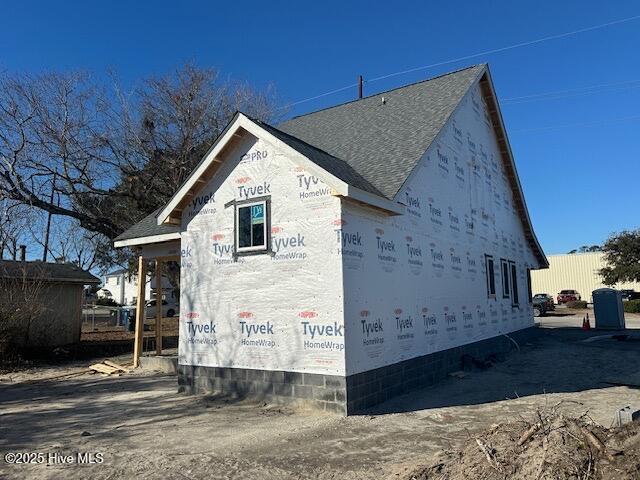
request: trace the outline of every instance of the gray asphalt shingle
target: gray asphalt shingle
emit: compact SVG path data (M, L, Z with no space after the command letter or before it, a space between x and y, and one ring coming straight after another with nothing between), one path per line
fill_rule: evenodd
M132 226L113 240L116 241L120 241L144 237L180 232L180 226L169 224L157 225L157 216L161 209L157 209L157 210L145 217L140 221Z
M294 118L279 125L278 129L332 156L343 160L362 178L389 199L393 199L421 157L439 133L465 94L485 68L484 64L468 68L351 102Z
M18 279L23 278L31 280L41 280L45 282L66 283L79 283L85 285L101 283L99 278L71 263L47 263L40 261L28 261L0 260L0 280L5 279Z

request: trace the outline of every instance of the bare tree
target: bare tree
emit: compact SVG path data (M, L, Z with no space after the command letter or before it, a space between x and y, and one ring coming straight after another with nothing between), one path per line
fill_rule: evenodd
M18 248L20 243L26 240L33 217L33 213L31 209L19 203L0 198L0 260L6 257L15 259L18 254Z
M76 220L82 228L111 240L133 223L163 205L178 188L237 110L263 120L269 120L275 111L275 98L272 88L260 91L242 83L220 80L216 71L187 65L172 74L148 79L132 92L125 92L116 86L115 91L108 91L86 74L0 75L0 196L12 201ZM52 188L60 202L50 202Z

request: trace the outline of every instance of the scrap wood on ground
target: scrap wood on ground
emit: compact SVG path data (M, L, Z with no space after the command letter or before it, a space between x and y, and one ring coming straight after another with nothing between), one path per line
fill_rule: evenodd
M101 363L97 363L89 366L89 371L100 373L104 375L111 376L118 376L122 373L129 373L130 369L126 367L111 361L107 360Z
M640 422L632 422L620 427L607 428L594 424L586 414L580 417L568 417L558 413L556 406L545 412L537 412L531 421L521 420L497 424L477 435L471 436L460 450L441 453L429 466L420 468L407 476L407 480L452 480L475 479L498 480L527 480L531 479L548 480L566 479L585 480L628 480L640 478Z

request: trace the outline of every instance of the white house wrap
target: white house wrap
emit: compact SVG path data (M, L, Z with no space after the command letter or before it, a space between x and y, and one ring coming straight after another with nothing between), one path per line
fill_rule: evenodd
M429 363L431 357L465 353L451 348L473 345L475 353L498 347L495 339L503 334L524 331L533 325L528 276L530 270L548 265L533 232L486 65L481 65L291 120L276 128L238 114L167 206L156 215L161 241L179 231L181 256L181 308L179 350L182 388L189 391L216 390L273 398L307 399L344 413L360 410L412 386L437 380L452 361ZM133 227L150 243L153 236L141 224ZM120 240L122 245L137 241L125 232Z

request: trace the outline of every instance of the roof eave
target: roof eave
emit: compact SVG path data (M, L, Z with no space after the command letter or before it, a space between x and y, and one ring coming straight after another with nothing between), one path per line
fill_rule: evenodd
M133 238L114 241L114 247L119 248L132 247L145 245L159 243L163 243L168 241L179 240L181 236L180 232L171 233L156 235Z

